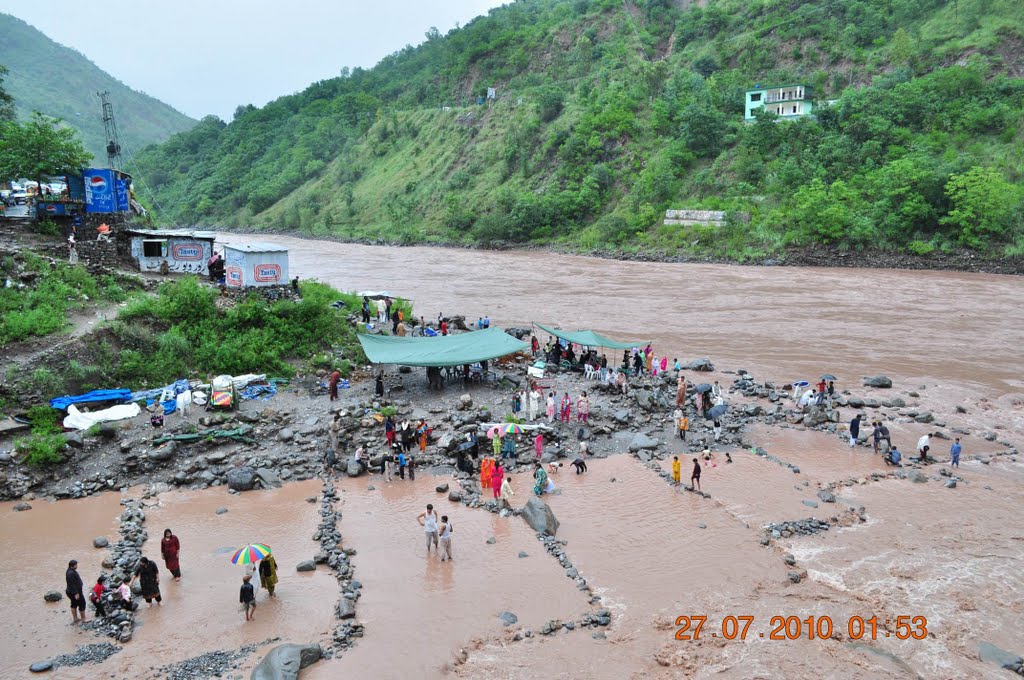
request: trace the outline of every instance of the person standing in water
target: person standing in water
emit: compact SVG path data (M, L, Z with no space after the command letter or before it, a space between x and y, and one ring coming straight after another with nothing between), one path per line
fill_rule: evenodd
M849 440L849 445L852 449L857 443L859 435L860 421L860 414L857 414L851 421L849 425L849 431L850 435Z
M172 532L170 528L165 529L161 543L161 552L165 561L165 565L177 581L181 581L181 573L179 561L180 545L179 539Z
M256 607L254 586L251 582L251 574L245 574L243 577L243 583L240 589L240 603L244 606L245 620L250 621L254 620L254 612Z
M447 515L441 516L441 522L439 530L440 536L440 545L439 552L441 556L441 561L452 560L451 539L452 529L452 525Z
M950 449L951 461L951 466L959 468L960 457L962 448L960 442L960 438L956 438Z
M433 543L436 552L438 549L438 516L432 504L427 504L425 512L421 513L416 519L424 528L426 539L427 554L429 554L431 543Z
M159 571L157 565L146 557L142 557L134 573L131 583L133 585L136 579L140 580L142 595L147 604L151 605L154 599L159 606L162 602L162 598L159 587Z
M679 460L678 456L673 456L672 471L673 480L675 485L678 486L681 484L681 464Z
M86 606L84 594L84 584L77 570L78 560L70 560L66 572L66 588L65 593L69 599L74 626L86 622Z
M277 568L276 561L272 554L260 561L258 570L261 586L266 589L270 597L274 597L276 585L278 582Z
M701 491L700 485L701 467L699 463L698 458L693 458L693 467L691 477L691 486L695 487L697 491Z

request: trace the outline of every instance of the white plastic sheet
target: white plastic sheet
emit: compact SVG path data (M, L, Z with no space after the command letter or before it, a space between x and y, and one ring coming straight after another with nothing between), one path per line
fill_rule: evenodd
M68 414L63 421L64 428L80 430L85 430L99 423L110 422L132 418L139 415L141 410L137 403L118 405L98 411L90 412L81 412L74 404L68 405Z

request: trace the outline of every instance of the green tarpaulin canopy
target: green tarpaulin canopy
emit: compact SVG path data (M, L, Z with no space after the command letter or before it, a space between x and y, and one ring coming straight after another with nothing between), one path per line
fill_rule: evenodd
M529 345L516 339L499 327L447 336L423 337L383 336L360 334L358 338L368 359L375 364L389 364L428 367L458 366L493 359L529 349Z
M617 342L591 330L583 330L571 332L554 329L534 322L534 325L552 335L572 343L592 347L600 347L612 349L629 349L635 347L642 347L648 343L640 341Z

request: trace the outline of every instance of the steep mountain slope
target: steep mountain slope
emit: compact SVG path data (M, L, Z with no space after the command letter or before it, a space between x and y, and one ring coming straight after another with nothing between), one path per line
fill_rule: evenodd
M179 221L405 241L570 243L589 248L714 252L742 258L797 244L829 243L926 251L957 246L1024 252L1020 183L1024 159L1024 3L1011 0L519 0L442 37L432 30L423 45L399 51L370 70L356 70L260 108L240 108L230 125L211 118L139 158L162 205ZM743 122L744 91L758 84L804 83L814 92L816 116L788 122L764 114L753 124ZM660 218L668 207L727 210L734 216L722 227L662 225ZM492 86L497 99L477 104Z
M10 69L4 85L14 99L18 117L26 117L36 110L48 115L61 118L80 131L83 144L101 163L106 161L104 127L97 92L110 91L121 140L133 153L147 145L164 141L172 135L189 129L195 125L195 121L160 101L143 93L133 90L100 69L79 52L58 44L30 25L10 15L0 13L0 63Z

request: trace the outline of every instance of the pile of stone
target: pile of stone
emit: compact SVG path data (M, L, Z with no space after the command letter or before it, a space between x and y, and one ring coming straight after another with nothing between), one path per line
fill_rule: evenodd
M60 667L73 666L80 666L88 664L99 664L123 649L109 642L81 645L74 652L60 655L49 660L36 663L30 666L30 671L38 673Z
M751 450L754 454L773 462L780 466L791 470L795 474L800 474L800 467L782 460L775 456L770 454L764 449L760 447L757 447Z
M788 538L795 535L810 535L829 530L831 524L827 521L820 520L812 518L790 521L770 524L763 528L773 539Z
M120 502L125 507L119 519L119 532L121 537L111 548L111 554L103 560L103 568L111 570L106 583L108 589L104 594L102 600L107 616L89 623L87 627L112 637L123 643L131 641L135 624L135 613L122 608L120 599L115 599L114 592L121 583L130 581L142 555L142 545L148 540L148 532L143 526L146 519L141 500L124 499ZM97 537L94 541L95 547L105 547L109 544L106 538ZM137 584L134 589L137 596L141 591Z
M350 558L356 554L355 549L342 549L341 544L342 538L337 526L342 514L334 508L338 499L336 490L332 483L325 480L321 498L321 521L317 531L313 538L320 542L320 551L312 562L316 564L326 564L334 573L341 591L341 595L335 609L336 618L347 622L337 627L333 633L334 647L339 650L348 648L364 633L362 624L350 620L356 617L356 603L361 594L362 583L353 579L354 571ZM298 569L303 570L313 564L300 564Z
M566 577L574 580L579 590L589 593L591 593L591 589L585 578L581 576L568 557L563 549L567 541L557 539L553 536L538 532L537 539L543 543L546 551L556 559L565 571Z
M156 669L158 675L169 680L208 680L209 678L225 676L229 671L239 668L241 660L245 658L261 647L280 640L279 636L262 642L244 646L237 650L216 650L173 664Z

